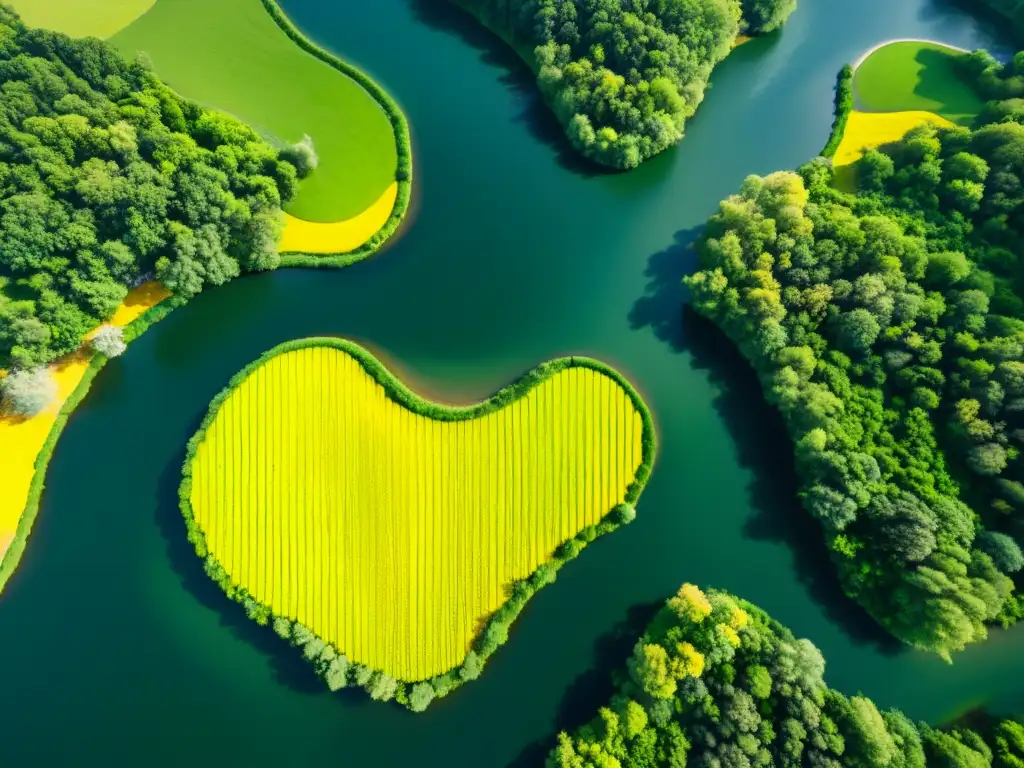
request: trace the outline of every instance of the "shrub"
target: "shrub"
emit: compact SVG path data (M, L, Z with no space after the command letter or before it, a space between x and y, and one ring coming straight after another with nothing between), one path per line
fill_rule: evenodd
M292 624L288 619L280 616L274 618L272 625L276 634L282 638L287 640L291 638L292 632Z
M470 651L466 656L459 671L459 675L462 681L465 682L477 679L481 673L483 665L478 654L474 651Z
M331 691L336 691L347 685L347 673L350 665L347 656L339 655L330 661L324 674L324 678L328 686Z
M997 568L1005 573L1014 573L1024 568L1024 556L1020 547L1013 538L1003 533L994 531L984 531L977 538L977 543L980 549L991 557Z
M428 682L420 682L413 686L409 698L408 705L411 710L415 712L421 712L425 710L433 700L435 696L435 691L432 685Z
M279 154L280 159L291 163L295 168L299 178L305 178L317 168L319 163L319 158L314 146L312 137L307 134L299 141L281 150Z
M629 524L636 518L636 510L634 506L628 503L624 503L618 505L614 508L612 518L615 523L622 524Z
M378 671L373 673L365 687L371 698L377 701L388 701L395 697L398 687L398 681L394 678L381 671Z
M126 350L127 346L123 339L123 329L119 327L107 324L102 326L96 333L90 342L93 349L109 358L119 357Z
M14 372L6 376L0 383L3 410L16 416L31 417L39 413L56 400L58 393L57 384L49 370L41 368L31 370Z

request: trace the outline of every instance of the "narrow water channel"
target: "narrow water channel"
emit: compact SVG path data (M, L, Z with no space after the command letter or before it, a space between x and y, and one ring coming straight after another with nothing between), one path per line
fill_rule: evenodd
M240 280L202 296L149 331L106 368L65 432L51 463L40 516L21 565L0 599L0 728L7 765L291 765L311 762L361 766L538 766L555 730L586 718L652 607L685 580L725 588L760 605L823 650L830 684L936 722L977 706L1024 714L1024 628L1000 634L957 658L955 665L895 646L837 590L818 533L795 503L791 452L774 413L763 404L753 375L713 328L682 311L681 277L694 263L686 247L721 198L735 190L745 175L793 167L817 153L829 132L833 80L840 65L886 37L927 37L965 46L1002 47L994 32L939 0L804 0L783 33L741 46L722 66L682 145L626 175L602 175L576 161L515 56L442 0L283 0L285 10L314 40L364 67L399 100L413 125L418 199L403 237L372 261L341 271L288 270ZM449 402L479 399L545 358L573 352L593 355L620 369L640 389L656 416L661 450L635 524L593 546L534 599L480 679L418 716L357 694L329 695L304 662L217 592L186 543L175 499L184 447L211 398L236 370L279 341L315 334L344 335L370 347L418 391Z

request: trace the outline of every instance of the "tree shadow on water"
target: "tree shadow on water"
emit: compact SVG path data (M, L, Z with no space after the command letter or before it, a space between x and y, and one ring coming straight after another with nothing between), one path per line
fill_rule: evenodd
M290 646L266 626L260 626L248 617L242 607L228 598L218 586L206 574L203 565L187 538L187 532L178 503L178 490L181 480L181 468L184 457L184 451L171 461L159 477L156 504L156 523L165 542L169 561L184 587L203 606L217 613L221 625L235 637L256 648L266 660L276 682L284 685L295 692L306 694L322 694L328 690L325 684L316 674L312 665L303 658L300 650ZM370 698L348 691L341 691L334 695L351 696L353 702L368 702ZM191 431L199 426L198 418Z
M572 731L583 725L595 716L599 707L604 706L616 691L612 674L625 668L625 662L638 638L665 601L637 604L628 609L625 617L595 641L591 666L570 684L563 695L550 733L526 746L505 768L533 768L544 764L547 755L555 744L556 734L561 731Z
M799 482L795 469L793 447L780 413L765 400L757 374L725 334L719 328L687 306L682 313L681 334L685 351L690 352L692 368L706 372L718 391L713 404L737 449L738 463L753 476L747 492L754 513L742 530L748 539L785 544L791 553L796 576L816 605L822 609L829 621L838 627L858 645L869 645L888 656L899 652L902 646L882 629L866 612L843 593L834 565L829 558L820 526L803 508L798 500Z
M668 344L673 351L682 352L686 347L683 330L682 314L688 291L682 283L683 277L695 270L696 256L693 246L703 227L699 226L676 232L671 245L649 257L644 273L648 280L644 295L637 299L630 311L628 320L633 331L649 327L658 339Z
M841 628L855 643L873 645L880 653L896 653L901 647L860 607L843 593L835 568L829 558L819 524L802 508L798 499L799 482L795 470L792 445L779 412L765 401L757 374L723 332L688 306L689 294L681 279L696 268L697 256L693 246L702 231L700 226L676 232L673 244L649 257L645 271L648 281L644 295L635 302L629 314L629 325L635 330L650 328L656 337L678 353L689 353L692 368L706 372L718 392L713 404L737 449L738 463L753 476L747 492L754 515L744 526L743 535L754 540L782 543L791 551L797 578L831 622Z
M480 59L484 64L504 70L498 80L515 96L519 110L513 121L524 126L531 137L549 147L555 154L557 163L563 168L575 174L585 177L604 175L607 171L584 157L573 148L554 114L544 102L532 71L515 50L466 11L449 2L434 0L409 0L416 19L429 27L456 36L464 43L480 53Z

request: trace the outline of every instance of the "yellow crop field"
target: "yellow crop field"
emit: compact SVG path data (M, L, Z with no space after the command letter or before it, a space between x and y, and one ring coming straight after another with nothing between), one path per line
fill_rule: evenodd
M897 141L913 128L926 122L931 122L942 127L951 127L954 123L934 113L923 111L911 111L884 113L867 113L854 110L850 115L842 140L834 158L834 166L841 166L851 164L860 158L866 149Z
M861 158L866 150L897 141L913 128L927 122L944 127L952 127L952 122L936 114L925 111L911 111L880 113L853 110L850 114L841 142L833 159L834 166L837 170L835 183L838 188L845 191L853 191L855 187L852 165Z
M365 210L352 218L330 223L312 222L285 214L285 225L278 246L279 252L286 253L334 254L352 251L363 245L385 225L391 215L397 197L398 183L393 181L385 190L378 200Z
M352 660L410 682L444 673L462 662L489 615L505 601L512 582L529 577L564 542L623 502L643 460L643 419L630 395L611 375L579 364L562 368L498 410L468 417L429 418L394 400L362 360L342 349L324 344L283 351L253 367L211 412L205 433L191 455L190 509L211 553L236 583L279 615L301 622ZM426 409L445 410L410 395Z

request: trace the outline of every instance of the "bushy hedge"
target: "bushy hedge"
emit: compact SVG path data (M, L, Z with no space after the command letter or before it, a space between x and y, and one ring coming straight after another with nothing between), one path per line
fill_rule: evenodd
M657 449L652 416L637 392L617 371L599 361L585 357L562 357L539 365L485 401L465 407L446 406L421 398L402 383L374 355L355 343L340 338L316 337L285 342L273 348L235 374L211 403L208 412L187 446L178 498L188 534L198 556L204 559L206 573L219 584L228 597L241 605L256 623L271 626L278 635L303 649L304 656L313 663L332 691L352 684L362 686L377 700L395 700L414 711L423 711L435 698L439 698L479 675L486 660L507 640L509 627L538 589L554 581L561 566L578 556L586 546L600 536L611 532L635 518L634 506L650 474ZM193 459L225 400L250 374L279 354L312 347L330 347L352 355L383 388L388 398L417 414L443 422L475 419L494 412L523 397L546 379L570 367L590 368L610 377L625 391L642 417L642 459L623 503L609 511L597 526L588 526L559 546L551 559L541 564L529 578L514 583L507 601L494 612L461 665L426 681L396 681L385 672L349 662L342 652L298 622L277 614L244 588L237 585L207 547L204 533L197 522L190 503Z
M396 141L397 159L396 179L398 184L397 197L391 213L383 227L364 244L353 251L330 255L320 255L297 252L281 254L281 265L296 267L337 267L346 266L376 253L398 228L407 210L411 195L413 168L411 140L406 118L396 102L373 79L353 65L322 49L306 38L287 17L275 0L260 0L267 11L287 36L303 50L354 80L376 100L389 118Z
M850 114L854 106L853 89L852 91L853 69L848 63L842 67L838 74L835 92L835 100L834 119L829 139L821 152L821 156L830 158L834 156L840 146Z

